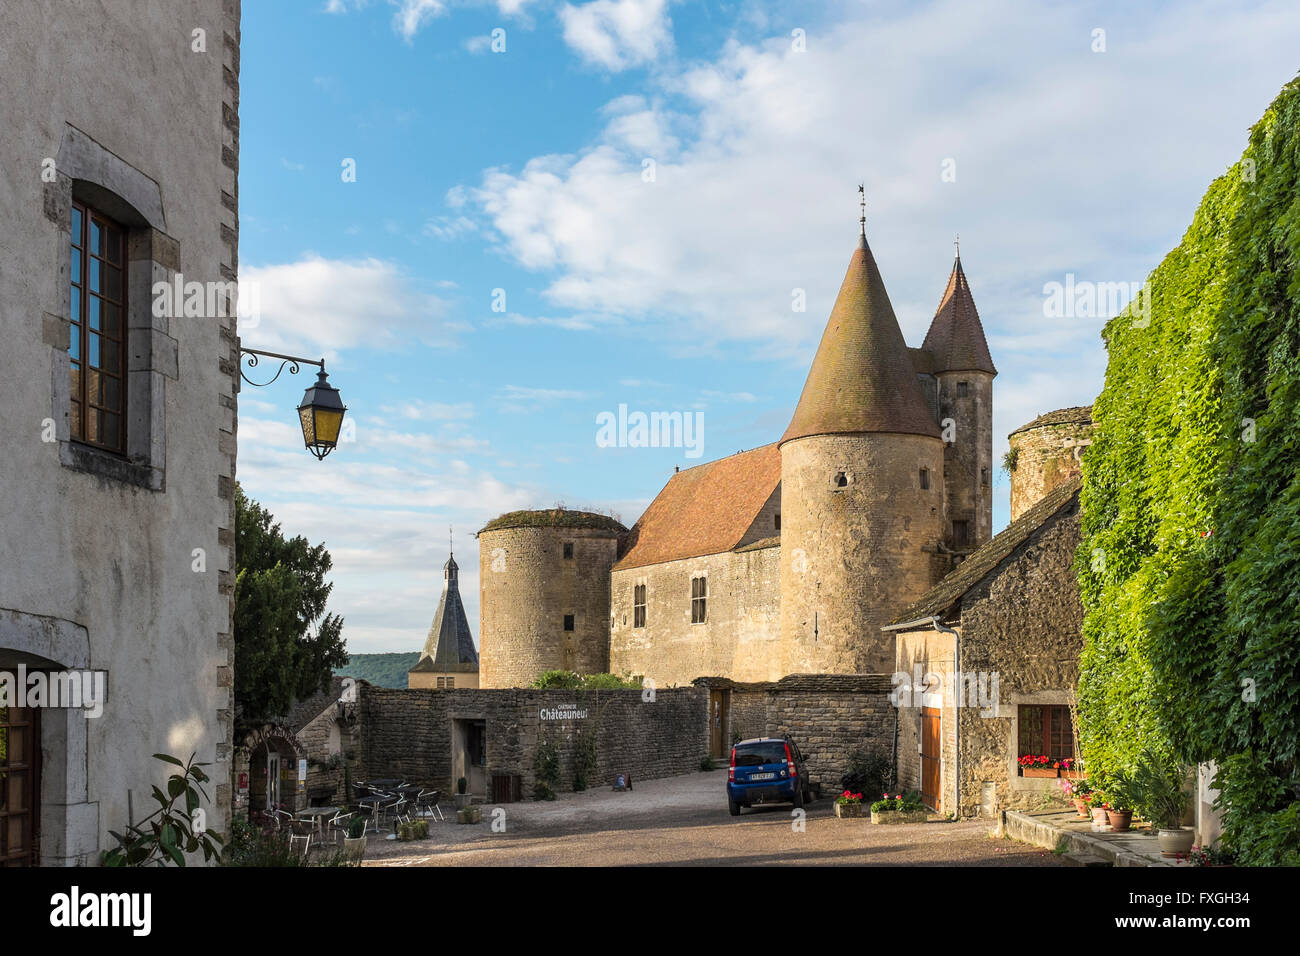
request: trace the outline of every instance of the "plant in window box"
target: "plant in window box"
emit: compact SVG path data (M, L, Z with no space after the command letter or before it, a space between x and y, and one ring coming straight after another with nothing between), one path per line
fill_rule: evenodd
M1059 768L1053 765L1053 761L1046 755L1023 755L1018 760L1021 776L1027 778L1054 778L1059 776Z
M1075 780L1083 779L1084 775L1084 769L1082 760L1071 758L1066 758L1053 763L1060 772L1060 778Z
M863 798L861 793L853 793L846 789L835 801L835 813L838 818L860 818L862 814L862 804Z
M892 798L886 793L883 799L872 804L870 809L872 824L889 824L922 823L928 822L929 812L916 794L898 794Z

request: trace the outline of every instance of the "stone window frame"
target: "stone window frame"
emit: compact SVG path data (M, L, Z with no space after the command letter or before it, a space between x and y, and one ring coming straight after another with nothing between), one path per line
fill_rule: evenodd
M708 572L692 572L690 578L691 624L708 624ZM700 582L699 594L696 594L696 582ZM698 615L696 609L698 601L699 610Z
M178 341L170 335L170 318L154 315L152 289L156 282L171 282L180 269L180 244L166 233L166 222L159 183L68 123L55 161L56 179L44 184L45 215L59 230L58 270L60 303L58 313L42 315L42 339L51 346L52 412L61 466L157 492L166 491L166 383L179 377ZM127 310L124 318L128 347L126 374L126 456L73 440L70 433L70 339L71 211L74 198L117 221L127 232Z
M633 583L633 628L643 628L647 626L648 614L648 584L643 580Z
M1011 789L1022 791L1057 791L1060 781L1056 778L1029 778L1020 776L1018 760L1019 722L1019 708L1023 705L1030 706L1035 705L1070 706L1070 692L1066 690L1045 690L1034 692L1009 695L1009 699L999 702L998 715L1008 720L1008 735L1005 740L1006 757L1005 762L1007 778Z
M919 485L921 490L931 490L930 470L926 467L921 467L919 470Z

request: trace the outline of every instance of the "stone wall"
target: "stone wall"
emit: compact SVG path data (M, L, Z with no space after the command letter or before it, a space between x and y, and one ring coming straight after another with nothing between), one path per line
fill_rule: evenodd
M734 740L738 730L741 739L765 736L788 736L795 740L805 757L809 778L826 794L836 793L852 752L858 749L876 750L887 756L893 756L897 714L889 699L891 681L887 675L793 675L774 682L738 683L723 679L703 679L696 682L699 686L730 690L730 726L727 739Z
M780 547L774 546L698 557L615 571L611 574L611 605L613 622L610 633L610 667L615 673L642 675L660 686L685 685L699 676L722 675L741 681L771 680L783 675L778 654L780 630ZM691 624L691 580L698 575L707 578L706 622ZM634 587L646 585L646 626L634 628L633 599Z
M398 777L450 791L454 785L453 738L456 720L484 720L486 725L486 775L519 774L527 800L535 783L534 762L539 740L554 741L560 753L560 791L573 790L575 755L585 734L597 735L597 767L589 779L589 788L608 786L615 772L628 772L637 780L695 772L708 749L707 690L696 687L660 690L648 701L640 690L582 691L516 689L480 690L398 690L361 686L359 697L359 765L353 773L357 779Z
M1070 422L1058 424L1047 424L1014 432L1009 437L1009 448L1016 456L1015 468L1010 472L1011 496L1011 517L1013 521L1039 501L1049 492L1080 473L1082 453L1091 440L1094 429L1092 422Z
M563 669L585 674L609 671L610 571L617 556L617 534L602 528L566 527L518 527L479 532L480 570L480 686L484 688L527 687L546 670ZM574 616L574 630L564 630L565 615ZM564 544L573 544L573 558L564 559Z
M944 535L943 444L938 438L912 435L869 434L846 436L813 436L782 445L781 638L779 673L876 673L893 671L894 641L878 629L932 586L947 569L947 561L936 551ZM929 470L929 489L920 488L920 469ZM847 483L839 488L836 478L843 472Z

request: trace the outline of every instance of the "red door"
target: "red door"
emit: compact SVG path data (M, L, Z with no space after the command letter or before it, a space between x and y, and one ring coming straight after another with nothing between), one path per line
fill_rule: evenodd
M921 788L922 800L927 806L935 811L939 810L940 764L940 711L934 708L923 708L921 718Z

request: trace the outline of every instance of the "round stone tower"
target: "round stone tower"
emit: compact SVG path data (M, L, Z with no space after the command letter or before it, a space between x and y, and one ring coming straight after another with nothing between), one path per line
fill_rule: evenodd
M939 548L944 536L944 442L918 383L917 375L864 232L847 271L790 426L782 437L781 646L785 673L893 672L894 641L878 629L935 583L944 568Z
M1011 481L1010 515L1012 522L1039 501L1052 490L1080 473L1082 454L1091 441L1094 429L1091 406L1060 409L1040 416L1009 434L1009 452L1005 462Z
M492 520L478 534L480 558L480 628L479 673L482 688L527 687L544 671L562 669L585 674L607 672L609 665L610 603L610 571L617 557L619 539L628 529L609 516L580 511L554 510L511 512Z

